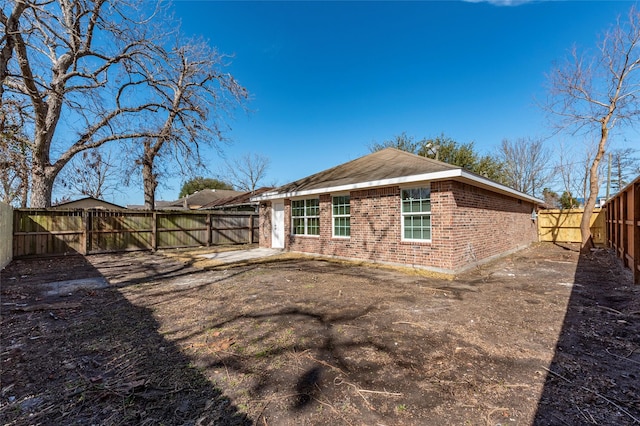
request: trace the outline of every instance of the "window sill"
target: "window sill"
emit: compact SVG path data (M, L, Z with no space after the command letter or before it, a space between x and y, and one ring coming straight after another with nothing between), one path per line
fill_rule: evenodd
M401 244L410 245L430 245L432 244L432 240L401 240Z

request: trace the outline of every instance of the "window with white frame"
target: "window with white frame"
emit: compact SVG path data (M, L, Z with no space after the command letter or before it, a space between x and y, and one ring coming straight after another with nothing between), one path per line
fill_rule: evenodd
M403 240L416 241L431 241L431 212L430 187L426 187L407 189L402 189L401 193L402 229Z
M313 199L293 200L291 203L292 227L292 233L296 235L319 235L319 199Z
M333 237L350 237L350 196L346 195L347 196L336 196L332 198L333 233Z

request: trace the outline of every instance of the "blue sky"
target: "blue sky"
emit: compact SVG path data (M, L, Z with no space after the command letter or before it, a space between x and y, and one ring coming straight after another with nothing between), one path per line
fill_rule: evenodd
M552 131L535 99L544 101L546 75L573 45L594 48L600 34L621 15L625 15L633 3L610 1L471 2L455 1L391 2L258 2L178 1L173 5L185 33L204 37L221 52L233 55L227 69L251 92L250 112L236 111L227 136L233 143L222 146L226 157L233 159L250 152L269 156L271 164L264 184L283 184L369 153L369 146L405 132L418 138L445 135L461 143L473 141L479 153L492 153L503 139L548 137ZM177 178L158 190L157 199L176 199L182 182ZM213 176L223 170L224 162L216 151L204 152ZM127 199L116 197L115 202L142 204L142 194L131 188ZM550 147L571 141L569 136L557 136L549 140Z

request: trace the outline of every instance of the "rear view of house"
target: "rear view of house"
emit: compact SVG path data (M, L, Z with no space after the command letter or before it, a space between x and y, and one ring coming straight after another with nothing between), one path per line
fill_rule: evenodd
M287 250L344 258L413 266L446 273L456 273L478 264L523 248L537 240L537 228L532 214L542 201L457 167L395 149L388 148L285 185L253 198L260 203L260 246L283 248Z

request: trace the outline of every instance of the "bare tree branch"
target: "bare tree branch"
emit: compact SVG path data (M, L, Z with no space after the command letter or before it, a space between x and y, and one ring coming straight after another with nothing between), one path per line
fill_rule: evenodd
M616 127L624 125L634 125L640 117L640 106L637 95L640 88L640 16L634 5L630 10L625 22L620 20L605 33L597 51L580 54L574 49L564 64L553 71L549 77L550 89L547 110L555 119L557 126L568 131L573 135L580 134L594 139L593 155L587 168L588 172L588 196L585 201L585 208L581 223L582 249L587 252L593 245L590 233L590 221L597 199L600 183L600 173L601 161L607 149L611 133Z
M26 208L29 189L29 172L31 165L29 142L22 130L24 125L22 121L23 116L20 112L20 105L5 99L2 110L0 110L0 199L6 203Z
M247 192L252 192L256 190L259 184L265 177L270 164L269 158L260 154L254 153L252 154L246 154L237 159L227 162L227 167L228 179L234 187Z
M66 164L79 153L116 140L138 140L143 137L155 134L155 130L145 124L151 122L150 116L162 106L145 94L148 79L139 64L146 62L161 48L165 34L151 25L137 25L159 12L152 4L110 0L54 0L48 1L20 0L14 3L14 9L8 17L4 10L0 16L0 21L4 26L3 38L6 42L0 52L0 76L2 80L2 94L10 92L12 96L30 105L30 111L25 111L25 117L29 117L29 124L26 128L29 134L32 163L31 168L31 205L35 207L50 206L54 180Z
M65 166L56 184L62 187L61 192L64 198L69 198L81 196L88 196L100 199L104 199L108 197L113 197L118 186L116 166L112 153L110 151L102 152L98 149L84 150L81 155L77 156Z
M505 184L521 192L536 196L540 195L543 188L551 179L552 171L548 167L551 156L550 150L546 149L542 141L532 139L522 138L515 141L503 140L498 150L497 157L502 164L502 172Z
M173 158L176 170L183 174L190 174L204 167L200 150L201 144L216 147L218 143L224 140L223 134L226 117L230 110L242 104L247 97L247 91L229 74L221 73L224 57L201 41L176 39L172 49L157 51L159 58L137 64L143 67L141 74L147 76L145 83L152 95L156 121L155 130L151 132L143 139L142 152L137 153L137 164L141 165L146 207L153 208L155 201L155 190L159 182L157 170L159 163ZM170 173L170 168L164 167Z

